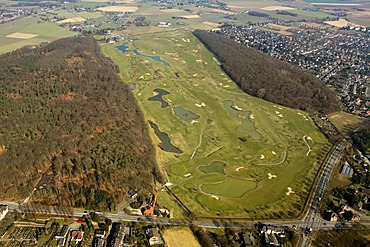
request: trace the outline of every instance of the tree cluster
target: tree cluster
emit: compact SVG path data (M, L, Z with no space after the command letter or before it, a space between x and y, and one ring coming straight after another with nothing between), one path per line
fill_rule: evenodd
M367 127L362 128L358 131L353 133L352 138L353 141L355 145L362 153L366 154L370 154L370 125L365 126Z
M31 197L33 201L47 204L86 207L92 209L113 209L118 201L123 199L129 189L134 188L144 191L151 191L154 181L163 179L155 162L155 152L148 133L148 127L133 95L128 86L122 82L117 73L118 69L111 61L101 53L99 45L90 37L74 37L56 41L38 48L23 48L0 57L0 149L1 199L12 200L26 198L36 185L36 190Z
M330 113L339 110L339 103L334 92L330 91L321 81L307 71L303 70L297 66L286 63L254 49L234 41L218 33L198 30L193 33L216 57L220 61L222 69L237 83L242 90L251 95L279 104L293 108L301 109L310 112Z

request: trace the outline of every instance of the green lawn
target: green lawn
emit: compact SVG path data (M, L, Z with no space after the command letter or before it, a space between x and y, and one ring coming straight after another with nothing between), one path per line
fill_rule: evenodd
M201 186L201 190L207 193L221 196L230 197L240 197L248 191L253 189L256 187L256 183L253 181L244 180L240 179L228 178L223 182L215 184L204 184Z

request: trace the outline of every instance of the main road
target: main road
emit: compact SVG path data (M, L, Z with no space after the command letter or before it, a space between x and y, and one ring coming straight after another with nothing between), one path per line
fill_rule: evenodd
M310 245L311 236L310 232L316 230L320 229L323 225L323 221L321 217L317 212L320 207L321 200L327 188L333 170L347 143L347 139L345 137L335 148L328 158L326 162L320 172L319 182L314 190L312 198L308 205L308 210L306 214L302 220L301 226L302 230L306 232L308 236L302 240L300 246L303 247Z

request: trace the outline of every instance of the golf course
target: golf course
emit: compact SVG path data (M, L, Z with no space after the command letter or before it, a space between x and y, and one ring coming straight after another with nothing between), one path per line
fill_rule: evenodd
M207 49L188 31L179 29L171 32L141 34L119 43L102 44L103 52L119 66L122 79L127 83L136 85L132 89L143 111L149 126L152 140L157 148L157 161L163 169L169 182L174 184L168 188L196 215L207 217L219 216L253 218L287 218L297 216L304 204L316 173L331 145L315 126L308 113L274 104L245 94L236 85L220 68L219 63ZM179 208L167 192L159 190L157 202L175 210L174 214L179 216Z

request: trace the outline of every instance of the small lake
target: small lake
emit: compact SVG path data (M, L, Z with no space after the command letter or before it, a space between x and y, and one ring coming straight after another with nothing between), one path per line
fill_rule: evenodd
M137 49L132 50L128 50L129 47L125 44L124 44L115 47L120 51L124 53L131 52L132 52L136 55L145 57L150 58L158 62L160 62L164 64L166 66L170 66L170 64L166 61L161 59L160 56L156 56L148 55L140 53Z
M180 106L174 106L173 109L176 115L177 116L181 118L183 120L188 121L198 119L200 116Z
M229 100L225 100L223 104L224 107L228 112L231 117L241 122L241 125L236 128L236 130L240 132L248 135L252 138L255 139L259 139L262 137L260 133L256 130L255 125L255 123L251 120L250 119L250 111L238 110L237 111L237 106L235 106L233 101Z
M165 101L162 96L164 95L171 94L167 91L159 88L155 88L157 89L152 90L158 94L149 98L148 97L148 101L157 101L161 103L161 108L164 108L168 106L169 105L168 102Z
M177 153L182 153L182 150L181 150L173 145L172 145L169 137L167 133L160 131L158 125L150 121L149 122L150 126L154 129L154 131L157 136L161 141L160 145L158 146L163 150L168 152Z
M226 174L224 173L224 169L225 163L219 161L215 161L210 164L211 165L205 166L200 166L198 169L203 172L206 173L213 173L213 172L222 174L222 175Z

